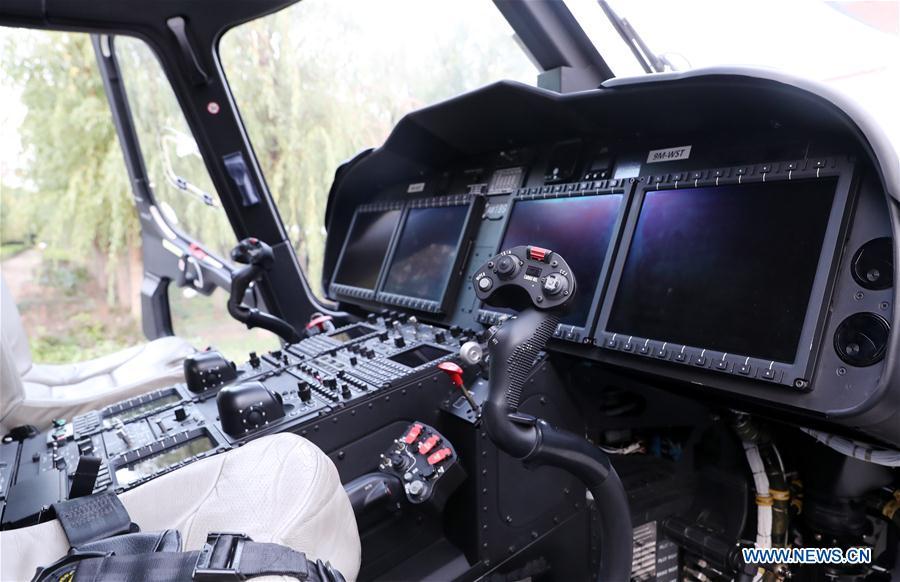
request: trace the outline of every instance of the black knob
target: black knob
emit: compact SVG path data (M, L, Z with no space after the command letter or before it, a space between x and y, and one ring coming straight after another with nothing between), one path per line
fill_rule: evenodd
M343 384L342 387L341 392L343 399L347 399L351 398L352 394L351 390L347 384Z
M544 293L548 296L555 296L567 292L568 288L568 281L564 276L557 273L550 273L545 279L542 286Z
M301 401L305 402L309 402L311 399L311 389L308 383L304 382L298 382L298 393Z
M441 331L437 331L434 335L434 339L436 343L442 344L446 342L446 337L445 332Z
M510 279L514 277L519 268L518 260L514 256L504 255L499 258L496 263L496 271L499 277L503 279Z
M375 353L374 349L370 348L368 348L365 352L365 354L364 354L366 358L371 359L375 357Z
M887 321L878 315L871 313L857 313L843 320L836 330L834 337L834 348L841 359L851 366L862 367L873 365L883 359L890 334L890 327Z
M892 240L889 236L869 241L860 248L853 257L852 266L852 274L857 283L866 289L881 290L890 288L893 284L894 274Z
M183 407L179 407L174 410L175 419L179 422L182 422L187 419L187 415L186 411Z
M261 411L254 408L250 408L245 415L244 420L245 425L249 428L254 428L260 426L264 421L264 417Z
M260 360L256 352L250 352L249 355L249 361L250 365L254 368L258 368L260 364Z
M356 356L352 356L349 358L349 362L351 366L356 366L358 362L358 360Z
M368 323L375 323L377 320L377 315L373 313L369 313L366 318Z
M322 383L326 388L333 389L336 387L337 383L336 379L333 377L326 377L326 378L322 380Z
M403 336L399 336L395 338L394 343L396 347L401 348L405 346L406 344L405 340Z
M378 340L382 342L384 342L388 340L389 336L388 332L386 331L382 331L378 336Z
M460 336L460 335L462 331L461 327L457 325L452 325L449 329L451 336L455 338Z

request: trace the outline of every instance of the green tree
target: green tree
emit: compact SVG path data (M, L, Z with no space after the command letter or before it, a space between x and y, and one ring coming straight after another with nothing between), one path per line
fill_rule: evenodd
M3 37L3 66L0 79L20 88L21 101L28 110L19 130L23 151L21 158L21 187L5 189L2 198L3 214L16 223L3 225L22 237L33 236L48 245L46 255L60 260L86 262L97 257L104 260L109 302L115 302L114 286L117 265L128 249L138 244L138 227L122 156L88 36L59 33L33 33L29 31L7 31Z

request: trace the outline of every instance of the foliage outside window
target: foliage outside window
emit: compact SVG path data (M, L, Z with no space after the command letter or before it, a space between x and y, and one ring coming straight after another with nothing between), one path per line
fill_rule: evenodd
M3 276L19 304L36 362L62 362L92 358L144 340L139 326L141 269L139 228L132 201L128 177L88 35L2 28L0 35L2 103L3 160L0 169L0 239Z
M221 60L265 177L313 288L320 293L325 233L323 224L327 195L337 166L364 148L381 145L395 123L407 112L503 78L534 83L536 70L512 37L512 31L492 3L479 0L447 3L395 0L391 2L306 0L274 14L242 25L224 35L219 46Z

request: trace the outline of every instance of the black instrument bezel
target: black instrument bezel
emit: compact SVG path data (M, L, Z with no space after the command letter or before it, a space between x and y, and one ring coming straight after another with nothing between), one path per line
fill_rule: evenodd
M601 348L657 360L789 386L801 390L811 389L810 381L825 325L825 312L828 306L841 251L841 244L849 221L851 189L855 167L851 159L817 158L803 160L747 165L644 176L639 178L615 261L594 333L594 342ZM741 354L732 354L698 346L688 346L656 338L630 336L608 330L608 324L646 193L651 190L674 189L687 183L691 187L714 187L738 184L835 177L837 183L798 346L794 363L765 360ZM638 346L650 348L646 353L639 353Z
M357 207L354 213L333 272L329 288L329 295L337 299L373 301L375 297L383 278L386 274L387 260L392 254L402 224L405 218L405 202L400 201L365 204ZM336 281L346 254L355 225L360 215L366 213L385 212L398 209L401 213L390 239L387 250L381 264L374 288L370 289L338 283Z
M613 228L613 232L601 267L590 307L584 324L580 326L560 323L554 334L555 339L577 343L591 343L591 332L606 291L610 272L621 238L623 225L632 201L633 191L632 184L625 179L608 179L596 181L585 181L572 183L518 188L509 200L509 208L506 213L494 255L503 251L504 241L509 227L516 203L523 201L594 196L621 195L622 199ZM481 303L478 312L479 322L487 324L497 323L505 314L491 310L490 306ZM575 278L580 293L584 288L584 283Z
M432 314L442 314L447 312L451 300L455 299L463 279L462 272L467 262L471 247L474 230L479 224L478 218L484 203L484 196L476 194L464 194L460 195L441 196L408 201L405 206L380 274L377 290L374 296L376 302ZM454 250L454 260L441 296L437 301L387 292L383 289L392 265L397 246L406 226L407 219L412 209L451 207L451 206L468 206L468 210Z

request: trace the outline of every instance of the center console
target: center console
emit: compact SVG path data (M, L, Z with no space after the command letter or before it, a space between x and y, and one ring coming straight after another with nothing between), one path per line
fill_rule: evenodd
M251 353L247 362L237 367L213 352L203 352L185 362L188 382L145 394L71 419L57 419L50 430L18 442L9 438L0 445L2 526L9 527L36 523L51 504L68 498L71 491L88 486L88 492L113 491L122 492L209 455L219 453L266 434L289 431L307 435L323 445L342 442L356 433L362 434L383 414L394 414L398 403L415 400L414 407L421 409L440 401L453 389L448 377L436 366L458 354L461 345L474 336L457 328L446 330L418 322L416 318L389 311L364 321L311 337L266 354ZM344 414L354 417L355 429L338 423ZM97 469L85 473L85 464L96 458Z

